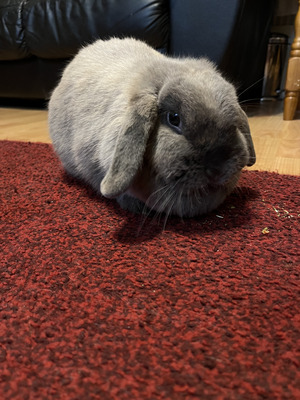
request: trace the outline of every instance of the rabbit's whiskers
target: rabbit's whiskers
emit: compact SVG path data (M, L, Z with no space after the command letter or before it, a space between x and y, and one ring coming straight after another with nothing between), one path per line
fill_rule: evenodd
M240 93L238 93L239 96L243 95L245 93L253 87L259 83L265 78L263 77L259 79L245 89ZM251 101L249 100L243 100L245 101L241 101L240 104L242 104L244 102Z
M142 220L139 227L139 234L151 212L155 211L155 214L153 216L152 221L157 221L159 222L162 215L165 214L163 226L164 231L166 226L168 218L171 214L177 199L178 195L176 188L179 182L178 180L174 185L166 185L153 192L148 198L145 204L142 215Z
M168 191L168 185L165 185L154 192L150 195L145 203L144 207L141 214L141 222L138 230L138 234L140 233L146 221L150 214L154 211L156 206L165 195ZM157 210L154 216L153 221L155 220L159 213ZM155 199L155 200L154 204L150 205L151 199ZM158 198L156 199L156 195L160 194Z

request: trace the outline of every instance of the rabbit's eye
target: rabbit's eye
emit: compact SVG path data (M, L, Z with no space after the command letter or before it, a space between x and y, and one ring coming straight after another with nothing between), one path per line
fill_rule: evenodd
M182 128L181 127L181 120L179 114L177 113L172 112L168 112L167 115L167 120L169 124L170 125L178 129Z

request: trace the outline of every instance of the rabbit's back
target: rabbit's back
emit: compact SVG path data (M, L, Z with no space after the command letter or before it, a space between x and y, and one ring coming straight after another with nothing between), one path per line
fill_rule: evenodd
M162 56L145 44L134 39L115 39L107 41L98 41L82 49L66 68L59 84L52 94L49 104L49 129L54 148L66 170L72 175L89 181L93 186L99 190L99 182L110 165L118 133L126 123L126 118L131 93L139 80L143 78L144 74L141 70L142 65L150 65L144 62L148 58L150 62Z

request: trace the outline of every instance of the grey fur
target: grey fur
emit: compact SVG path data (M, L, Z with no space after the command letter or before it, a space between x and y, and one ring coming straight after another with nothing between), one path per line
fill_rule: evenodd
M113 39L97 42L82 49L66 68L59 84L54 91L49 102L49 128L54 148L66 171L73 176L84 180L105 196L116 198L122 207L135 212L142 212L144 205L158 212L183 216L192 216L202 214L216 208L235 187L242 167L255 163L255 154L246 115L239 106L234 88L217 71L212 63L204 59L172 58L162 55L142 42L132 39ZM179 128L172 126L167 116L169 112L178 113L181 119Z

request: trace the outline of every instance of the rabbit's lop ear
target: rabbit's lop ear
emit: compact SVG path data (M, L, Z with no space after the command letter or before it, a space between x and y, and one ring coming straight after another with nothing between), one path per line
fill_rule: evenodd
M129 187L142 164L145 151L149 136L156 124L157 118L157 97L153 94L147 93L134 96L131 100L132 109L128 113L126 117L128 121L127 125L119 133L113 157L112 162L100 186L100 190L103 196L110 198L116 197L125 192Z
M254 147L249 126L247 117L244 111L239 107L239 116L238 127L245 138L246 139L249 153L249 157L248 161L247 166L252 166L256 161L256 156Z

